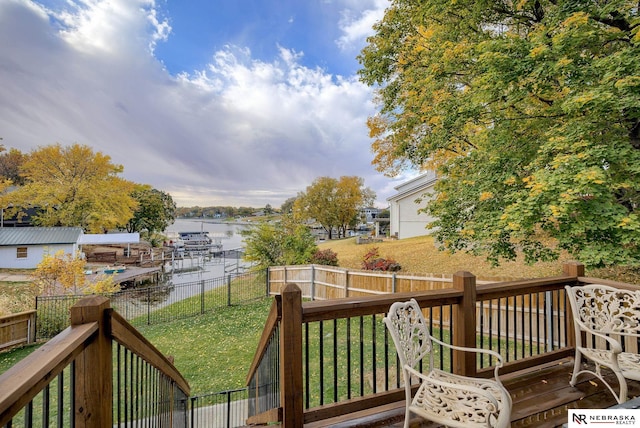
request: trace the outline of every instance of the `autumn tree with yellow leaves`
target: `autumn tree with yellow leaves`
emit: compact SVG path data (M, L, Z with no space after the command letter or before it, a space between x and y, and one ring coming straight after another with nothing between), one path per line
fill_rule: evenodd
M86 261L77 254L73 255L60 250L54 254L46 254L33 273L33 284L36 289L37 295L44 295L71 294L111 293L119 290L119 286L114 282L112 277L104 274L98 276L92 282L88 281L85 273L86 267Z
M424 208L438 220L431 225L443 249L486 254L491 261L516 258L522 251L527 261L555 258L564 249L589 266L640 265L640 98L640 14L637 1L456 0L393 0L360 56L360 80L377 89L378 113L368 120L377 169L391 175L409 167L434 169L438 172L437 197Z
M89 146L76 144L65 147L57 144L39 148L29 153L20 170L25 180L25 184L5 197L5 201L11 203L14 207L25 208L30 206L37 207L39 211L33 222L40 226L80 226L87 232L98 233L117 227L124 227L133 216L138 203L132 196L135 184L120 177L124 167L112 163L110 157L99 152L94 152Z
M333 230L337 228L339 235L344 236L349 226L356 226L360 209L372 204L376 196L370 188L365 187L363 179L356 176L343 176L338 179L330 177L318 177L311 185L307 187L305 192L300 192L293 204L293 216L299 221L309 219L315 219L328 234L329 239L333 239Z

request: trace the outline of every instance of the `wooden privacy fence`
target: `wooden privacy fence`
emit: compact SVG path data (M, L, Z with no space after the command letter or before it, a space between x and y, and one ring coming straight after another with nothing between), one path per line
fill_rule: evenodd
M16 346L32 343L35 341L35 321L36 313L35 309L30 311L27 311L0 317L0 351L6 349Z
M302 291L303 298L308 298L314 300L326 300L339 298L369 296L393 293L432 290L438 290L450 287L453 281L452 275L438 274L410 275L377 271L356 270L322 265L301 265L299 266L281 266L269 268L269 292L274 295L279 293L282 286L286 283L295 283ZM483 278L477 280L477 285L521 279L523 278Z
M415 275L407 275L377 271L353 270L343 268L319 265L290 266L270 267L268 274L268 289L271 295L279 294L281 287L287 283L295 283L301 290L303 298L314 300L326 300L356 297L366 297L398 293L451 289L453 282L453 275L437 274ZM538 340L549 327L548 321L552 315L561 317L564 324L565 302L549 290L543 293L521 297L506 297L492 300L476 305L477 318L492 320L490 334L518 331L522 332L527 339ZM522 279L518 278L497 277L478 279L474 282L478 285L493 284ZM447 311L441 313L439 308L434 308L433 320L446 326L450 326L450 315ZM507 313L510 308L523 315L516 317Z

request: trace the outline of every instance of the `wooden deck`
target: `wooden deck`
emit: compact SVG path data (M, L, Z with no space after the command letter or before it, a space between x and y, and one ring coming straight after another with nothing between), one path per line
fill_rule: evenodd
M518 372L502 377L503 382L511 394L513 403L511 428L527 427L546 428L560 427L567 422L568 409L580 408L603 409L617 404L615 398L599 380L583 375L578 379L579 384L572 388L568 383L573 369L573 359L567 359L522 372ZM311 424L306 424L305 428L332 427L337 428L374 427L403 428L404 420L404 401L398 403ZM435 428L441 425L422 421L416 417L411 423L412 428ZM629 386L629 398L640 397L640 382L630 381ZM615 379L612 384L617 386Z

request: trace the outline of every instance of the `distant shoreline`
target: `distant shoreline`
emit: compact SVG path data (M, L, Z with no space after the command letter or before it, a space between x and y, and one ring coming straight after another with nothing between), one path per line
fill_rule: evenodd
M212 224L219 224L240 225L251 225L255 223L248 221L230 221L211 219L204 219L192 218L178 217L180 218L176 218L176 220L180 220L196 222L202 222Z

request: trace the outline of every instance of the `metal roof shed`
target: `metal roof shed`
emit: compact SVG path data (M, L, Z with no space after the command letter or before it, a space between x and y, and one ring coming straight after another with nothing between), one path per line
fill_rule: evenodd
M46 254L54 254L60 250L70 254L76 254L80 238L83 234L83 230L78 227L21 227L19 228L0 228L0 268L10 268L31 269L36 268Z

